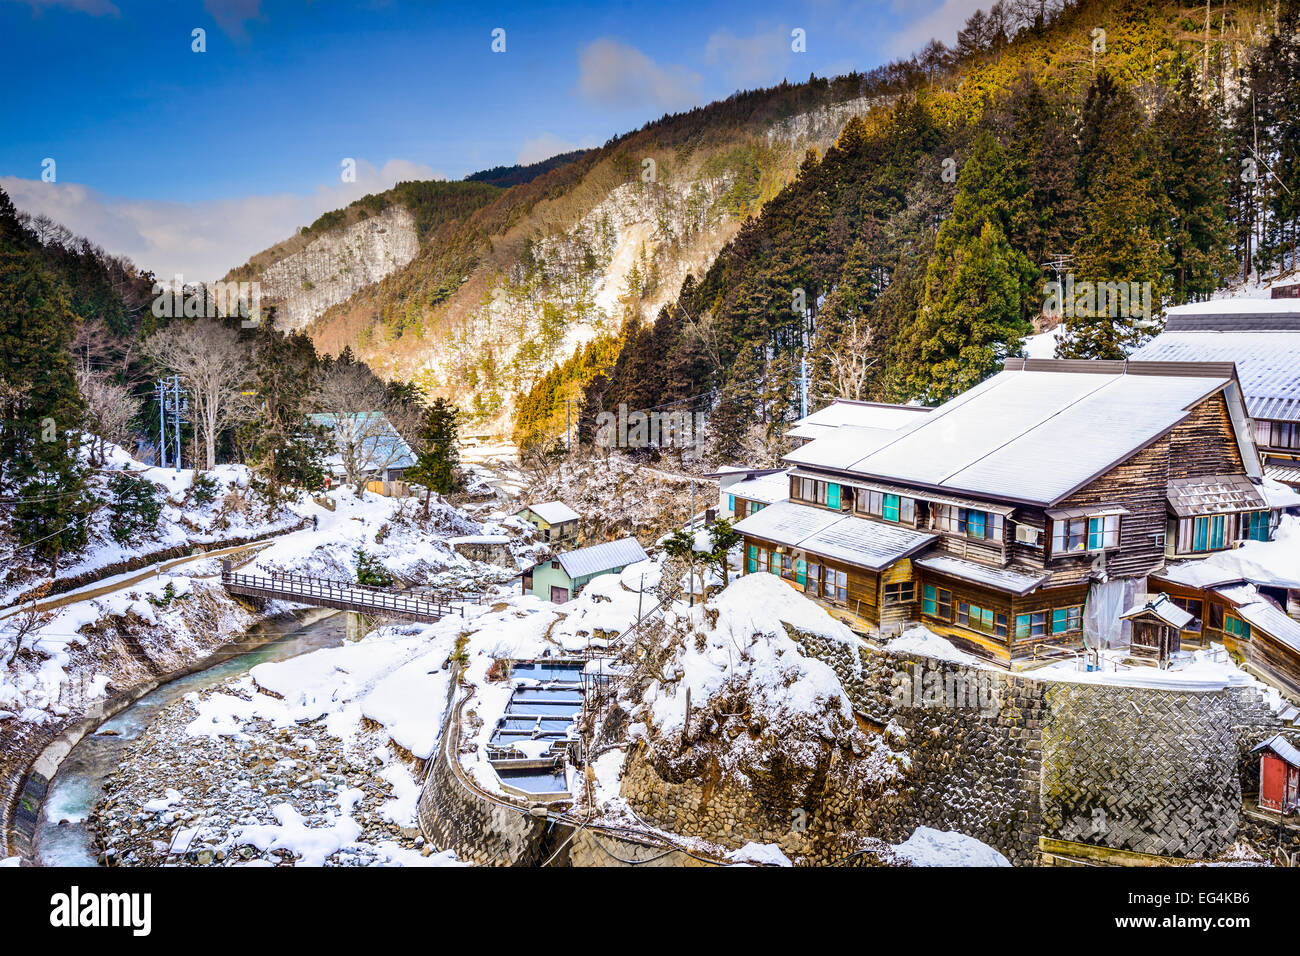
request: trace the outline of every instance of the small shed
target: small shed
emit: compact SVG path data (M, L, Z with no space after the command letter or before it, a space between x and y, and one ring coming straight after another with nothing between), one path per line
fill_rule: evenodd
M1149 596L1144 604L1134 606L1121 614L1121 619L1128 620L1133 624L1129 652L1138 660L1148 661L1163 669L1167 668L1172 655L1181 649L1180 633L1195 617L1176 604L1164 593L1153 598Z
M576 542L578 536L579 514L563 502L559 500L529 505L518 511L516 515L534 526L541 534L544 540L551 542Z
M557 554L554 558L540 562L523 575L523 590L545 600L561 604L575 596L587 582L600 575L620 572L624 567L646 559L647 555L635 537L628 537Z
M1270 739L1256 746L1252 751L1261 753L1260 772L1260 789L1258 803L1261 808L1286 813L1300 813L1300 749L1281 734L1276 734Z

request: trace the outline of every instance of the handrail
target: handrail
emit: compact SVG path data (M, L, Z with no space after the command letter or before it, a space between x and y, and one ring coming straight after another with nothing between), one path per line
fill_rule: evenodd
M353 605L360 609L389 610L435 619L439 619L457 611L464 617L464 608L439 601L412 597L377 587L287 573L272 572L267 576L237 573L223 568L221 577L223 586L243 588L282 596L287 599L300 598L317 598L342 602Z

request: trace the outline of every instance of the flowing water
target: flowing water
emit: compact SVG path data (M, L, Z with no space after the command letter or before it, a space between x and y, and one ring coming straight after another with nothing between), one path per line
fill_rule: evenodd
M103 780L120 765L125 750L152 723L159 711L188 694L243 674L259 663L283 660L323 648L341 646L346 633L346 614L318 609L300 612L294 616L261 622L248 631L240 643L229 645L215 653L205 669L159 687L132 704L80 741L65 758L49 789L35 843L35 862L48 866L95 866L97 854L95 836L84 823L102 793ZM249 641L260 642L254 649L248 650Z

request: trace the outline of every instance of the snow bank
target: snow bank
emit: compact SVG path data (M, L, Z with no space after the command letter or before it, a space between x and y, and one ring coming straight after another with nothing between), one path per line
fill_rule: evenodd
M922 826L917 828L908 840L894 847L895 853L916 867L1010 867L1010 862L1001 853L979 840L957 832L941 831Z
M897 637L887 643L885 649L892 653L908 653L966 665L979 666L982 662L974 656L958 650L951 642L922 625L916 625L906 629Z

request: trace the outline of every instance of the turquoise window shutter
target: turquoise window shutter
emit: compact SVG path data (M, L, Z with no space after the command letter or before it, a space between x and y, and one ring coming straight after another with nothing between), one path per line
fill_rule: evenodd
M841 506L841 486L837 483L828 483L827 490L827 503L828 507L838 510Z

